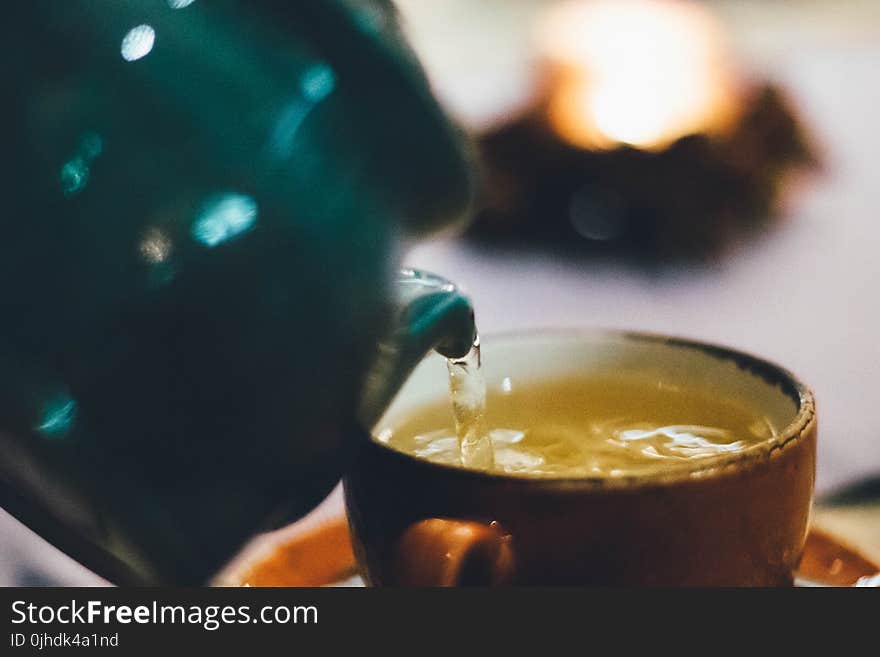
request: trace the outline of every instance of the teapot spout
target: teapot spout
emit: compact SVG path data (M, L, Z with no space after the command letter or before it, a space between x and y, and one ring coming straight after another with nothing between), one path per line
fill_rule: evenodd
M389 336L379 344L377 359L367 377L358 418L368 431L376 423L418 363L432 348L446 358L462 358L472 349L477 336L473 308L469 298L453 283L435 274L406 269L401 271L396 281L397 301L396 318Z

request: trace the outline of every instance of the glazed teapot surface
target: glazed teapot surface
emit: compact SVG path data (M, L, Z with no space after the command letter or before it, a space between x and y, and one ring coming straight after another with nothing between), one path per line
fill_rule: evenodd
M119 0L36 1L4 8L1 71L9 93L1 108L4 149L0 253L0 493L4 507L97 572L117 582L202 583L254 532L298 518L313 507L337 481L353 445L365 435L356 413L374 417L414 362L449 331L460 332L455 349L466 349L472 330L467 302L450 286L407 273L406 310L395 310L396 256L402 234L425 232L463 217L473 194L468 165L459 137L438 108L386 2L315 2ZM377 345L391 330L393 344L376 367Z

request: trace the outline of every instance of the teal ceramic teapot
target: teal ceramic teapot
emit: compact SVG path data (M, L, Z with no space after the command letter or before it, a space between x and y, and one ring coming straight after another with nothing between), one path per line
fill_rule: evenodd
M467 300L442 280L396 269L402 241L462 218L473 190L463 144L435 103L386 2L230 0L36 0L4 7L0 64L6 95L0 107L4 159L0 179L0 499L3 507L94 570L118 583L203 584L253 533L294 520L312 508L337 481L351 451L415 362L433 345L459 356L470 346L474 331Z

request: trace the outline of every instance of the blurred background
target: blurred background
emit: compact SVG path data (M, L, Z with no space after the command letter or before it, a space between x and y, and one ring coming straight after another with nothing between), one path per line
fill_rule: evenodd
M880 198L877 64L880 60L880 4L875 0L706 0L397 0L405 28L441 101L471 137L484 184L473 224L463 232L411 246L405 264L440 273L464 287L473 298L484 341L494 332L543 327L604 326L675 334L737 347L785 365L815 389L820 413L818 492L823 495L880 473L880 418L876 397L880 390ZM0 584L101 584L96 578L0 511ZM338 490L305 524L341 511Z

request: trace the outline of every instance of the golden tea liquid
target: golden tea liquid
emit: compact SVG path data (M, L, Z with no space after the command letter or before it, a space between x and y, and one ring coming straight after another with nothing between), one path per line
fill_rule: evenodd
M520 385L505 378L500 388L489 389L480 421L492 444L492 461L464 459L449 398L412 411L376 438L398 450L433 461L479 469L538 476L577 477L618 477L678 466L740 450L775 437L778 429L765 417L732 399L718 398L698 389L635 376L592 374L588 377L574 377Z

